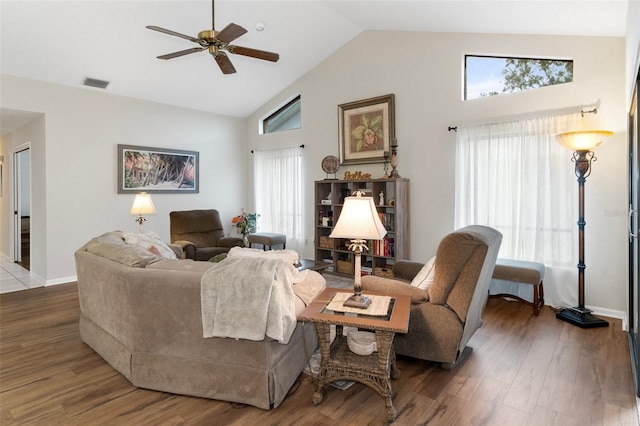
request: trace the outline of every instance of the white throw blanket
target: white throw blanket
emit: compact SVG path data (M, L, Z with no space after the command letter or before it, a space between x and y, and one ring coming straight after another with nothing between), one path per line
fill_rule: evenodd
M266 336L284 344L288 343L296 325L294 294L292 286L293 278L297 270L293 265L282 260L248 257L227 258L204 273L201 280L201 302L203 329L203 337L225 337L258 341L263 340Z

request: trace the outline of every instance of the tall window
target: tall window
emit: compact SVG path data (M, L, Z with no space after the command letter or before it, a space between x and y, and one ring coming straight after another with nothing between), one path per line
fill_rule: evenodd
M287 148L267 151L254 151L254 180L256 212L261 215L258 219L258 231L286 234L287 239L287 248L300 252L304 249L303 232L303 196L302 173L302 148Z
M456 156L456 195L455 220L456 228L473 224L488 225L503 233L500 257L541 262L547 266L545 297L550 304L557 306L571 306L575 304L570 292L576 287L563 284L575 282L575 270L577 247L577 185L570 153L555 141L555 134L580 128L580 114L567 115L523 120L511 122L458 128Z

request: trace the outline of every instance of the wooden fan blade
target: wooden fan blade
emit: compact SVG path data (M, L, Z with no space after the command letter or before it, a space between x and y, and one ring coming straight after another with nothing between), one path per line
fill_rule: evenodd
M279 61L279 54L271 52L244 47L238 46L228 46L227 49L230 53L242 55L264 60L275 62Z
M215 55L215 59L218 65L224 74L229 74L236 73L236 70L230 60L228 56L223 52L219 52Z
M246 33L248 33L246 29L234 23L230 23L221 31L217 34L216 39L223 43L228 43L236 39Z
M156 57L159 59L163 59L165 60L174 58L186 55L193 53L199 52L205 49L206 48L199 47L197 48L192 48L176 52L163 55L159 56Z
M146 28L166 34L182 38L196 43L200 43L199 39L170 30L166 29L156 26L146 26Z

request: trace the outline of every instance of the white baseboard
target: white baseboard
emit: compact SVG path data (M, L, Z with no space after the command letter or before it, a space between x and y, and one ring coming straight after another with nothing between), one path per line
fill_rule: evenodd
M45 286L46 284L46 282L44 278L39 276L31 271L29 271L29 277L30 281L35 281L38 285L39 286Z
M77 281L77 276L68 276L70 277L65 277L49 280L46 281L45 286L50 286L55 285L64 284Z
M622 321L622 331L628 331L628 316L626 312L622 311L605 308L600 307L588 306L584 306L588 309L592 310L594 315L602 316L619 319Z

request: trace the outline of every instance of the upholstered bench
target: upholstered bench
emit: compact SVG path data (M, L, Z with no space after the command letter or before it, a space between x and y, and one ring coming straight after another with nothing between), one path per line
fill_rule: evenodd
M490 288L490 297L498 297L511 298L533 307L533 312L535 316L539 315L540 308L544 305L544 297L543 280L545 272L545 265L540 263L527 261L504 259L497 259ZM527 289L522 289L521 284L531 285L533 290L532 300L524 299L530 294Z
M263 250L267 250L267 245L271 249L273 249L273 246L282 245L282 249L286 249L286 236L282 234L272 233L256 233L248 235L248 239L251 248L255 244L259 244L263 246Z

